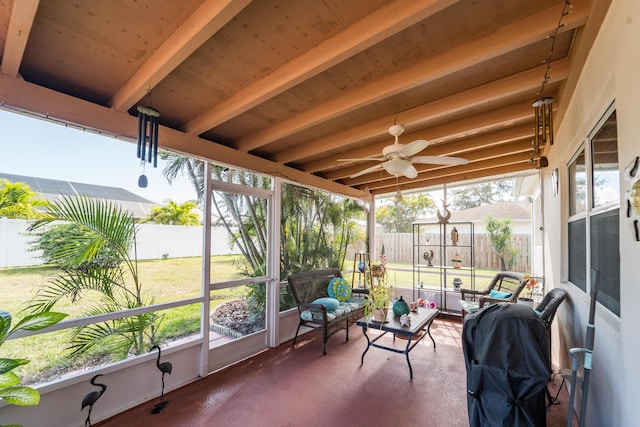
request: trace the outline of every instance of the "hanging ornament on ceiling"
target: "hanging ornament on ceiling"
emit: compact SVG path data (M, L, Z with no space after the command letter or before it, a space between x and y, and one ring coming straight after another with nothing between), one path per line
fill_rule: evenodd
M553 97L548 96L538 99L531 104L534 108L535 115L534 146L536 151L536 155L540 147L540 145L548 143L552 146L554 142L553 133Z
M147 185L147 178L144 174L145 162L151 163L153 160L153 166L157 167L158 142L159 112L151 107L145 106L138 106L138 127L137 150L137 156L141 161L143 168L143 172L138 181L138 186L144 189Z

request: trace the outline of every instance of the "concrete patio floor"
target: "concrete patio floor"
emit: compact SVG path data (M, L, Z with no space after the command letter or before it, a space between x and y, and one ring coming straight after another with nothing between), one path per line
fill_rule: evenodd
M409 380L409 370L404 355L373 348L366 354L364 364L360 366L360 358L367 342L358 326L351 326L349 343L344 341L344 332L340 331L329 339L326 356L322 356L319 335L314 333L303 336L294 347L290 341L165 395L168 405L160 414L149 414L158 400L153 400L95 425L100 427L151 426L308 426L467 426L466 373L461 344L462 325L459 319L441 318L434 320L431 331L438 347L434 350L430 339L423 339L409 355L414 371L414 380ZM558 402L547 411L547 425L552 427L567 425L568 394L563 387ZM560 381L559 377L547 385L554 396L557 392ZM403 347L407 342L397 339L394 344ZM388 344L393 342L390 336L385 338Z

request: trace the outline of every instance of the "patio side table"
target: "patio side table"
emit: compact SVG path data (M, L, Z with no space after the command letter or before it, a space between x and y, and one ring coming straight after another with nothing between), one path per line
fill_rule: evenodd
M410 373L410 379L413 379L413 372L409 357L409 352L427 335L432 339L434 350L436 350L436 343L430 333L430 327L433 321L441 310L428 308L419 307L417 312L410 312L411 324L408 326L402 326L398 318L396 318L390 308L386 322L382 323L374 321L372 317L364 317L355 322L362 327L363 333L367 340L367 346L361 357L361 366L363 365L365 355L370 347L378 348L398 353L404 354L406 358ZM378 343L377 341L388 333L392 333L394 336L401 336L407 340L405 348L401 349L392 347ZM379 335L372 339L367 335L368 327L374 330L383 331Z

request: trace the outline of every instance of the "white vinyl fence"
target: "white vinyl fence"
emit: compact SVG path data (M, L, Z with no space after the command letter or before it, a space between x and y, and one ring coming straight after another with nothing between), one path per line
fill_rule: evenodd
M202 227L196 226L161 225L148 223L138 225L139 232L137 236L137 258L140 260L168 258L197 257L202 255ZM31 266L43 264L39 252L30 252L29 242L32 238L27 233L29 222L25 220L3 218L0 221L0 267L10 267ZM211 250L213 255L239 254L239 250L234 247L230 249L227 229L223 227L212 227Z

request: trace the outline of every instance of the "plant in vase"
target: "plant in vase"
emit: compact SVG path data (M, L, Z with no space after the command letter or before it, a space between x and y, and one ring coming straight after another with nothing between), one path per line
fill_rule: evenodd
M388 308L389 309L392 298L392 290L386 281L380 280L377 285L370 290L368 297L364 305L364 312L365 316L373 316L374 321L383 322L387 319Z
M538 283L531 275L527 274L522 277L527 280L526 285L520 294L518 299L523 302L528 304L533 305L533 293L536 288L537 290Z

